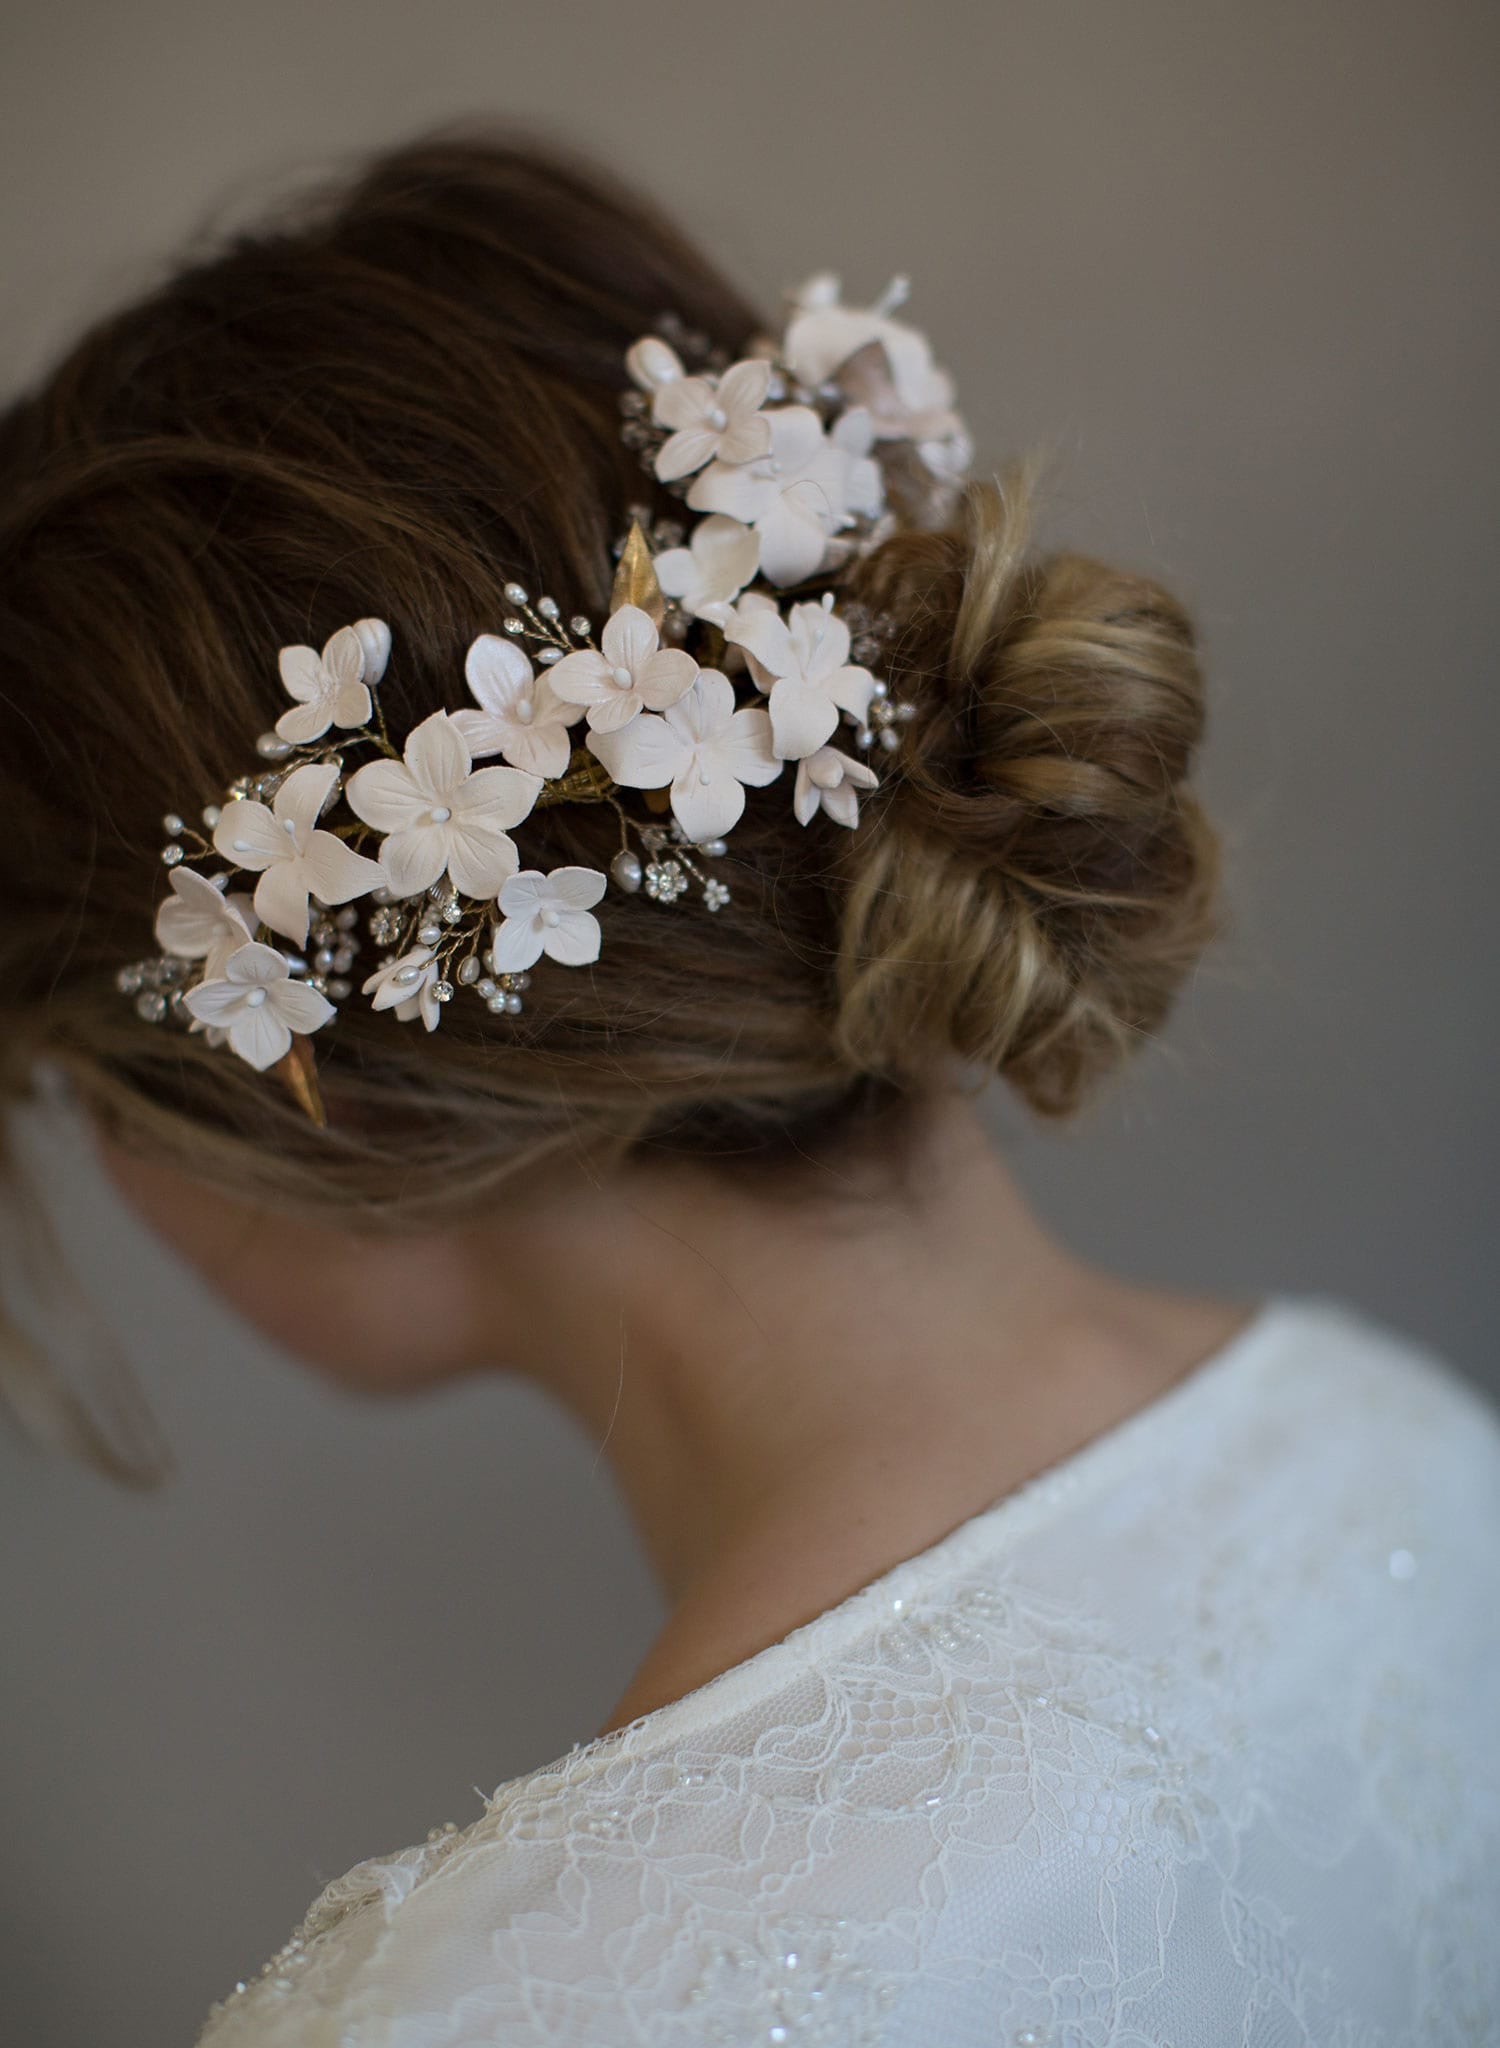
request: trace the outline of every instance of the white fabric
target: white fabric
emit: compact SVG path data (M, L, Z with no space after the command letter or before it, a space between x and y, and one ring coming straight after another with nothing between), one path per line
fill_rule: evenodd
M201 2048L592 2048L821 2043L831 2048L1379 2048L1500 2041L1500 1424L1490 1407L1428 1355L1329 1303L1273 1300L1229 1346L1149 1407L804 1628L686 1697L501 1788L471 1827L357 1868L325 1890L292 1946L211 2016Z

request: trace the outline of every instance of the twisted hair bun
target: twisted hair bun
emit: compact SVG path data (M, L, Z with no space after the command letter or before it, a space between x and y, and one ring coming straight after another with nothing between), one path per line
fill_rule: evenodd
M860 600L895 624L889 664L893 689L917 705L898 775L848 848L839 960L838 1042L851 1066L895 1076L916 1075L947 1050L1002 1075L1038 1112L1056 1117L1074 1110L1090 1084L1160 1024L1181 981L1215 928L1217 840L1185 782L1203 726L1204 694L1192 627L1182 608L1158 585L1073 553L1037 559L1028 552L1028 492L1020 476L1005 487L974 486L952 531L898 534L872 557L857 585Z

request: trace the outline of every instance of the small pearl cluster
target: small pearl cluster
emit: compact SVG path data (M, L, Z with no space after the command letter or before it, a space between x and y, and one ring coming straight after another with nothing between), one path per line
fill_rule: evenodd
M504 585L505 600L517 609L502 619L503 630L511 638L533 643L537 666L550 667L581 646L593 647L593 622L584 614L575 614L564 623L558 602L546 594L532 601L525 587L514 581Z

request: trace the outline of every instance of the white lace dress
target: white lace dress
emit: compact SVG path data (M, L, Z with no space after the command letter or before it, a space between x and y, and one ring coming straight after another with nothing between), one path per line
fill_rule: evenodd
M1492 1410L1431 1358L1332 1304L1274 1300L1225 1350L1142 1412L808 1625L679 1701L498 1790L474 1824L358 1867L327 1888L288 1947L211 2015L200 2048L646 2048L875 2048L1392 2048L1500 2042L1500 1431Z

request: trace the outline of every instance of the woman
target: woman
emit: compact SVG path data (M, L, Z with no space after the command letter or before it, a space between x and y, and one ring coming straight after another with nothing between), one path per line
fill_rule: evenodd
M1029 1213L982 1126L974 1082L997 1073L1042 1115L1063 1116L1160 1022L1214 923L1214 838L1187 786L1203 703L1190 624L1159 587L1078 557L1029 551L1024 483L972 485L950 385L892 295L863 309L814 279L774 333L669 228L610 186L527 151L454 143L394 154L302 220L239 240L92 334L4 427L5 1078L19 1098L43 1061L66 1072L132 1200L236 1305L319 1371L391 1390L501 1365L545 1385L607 1449L672 1610L599 1738L497 1792L479 1820L339 1879L260 1976L214 2008L205 2048L651 2042L984 2043L1475 2040L1499 2023L1495 1606L1500 1444L1492 1415L1439 1364L1331 1304L1200 1300L1129 1285L1074 1258Z

